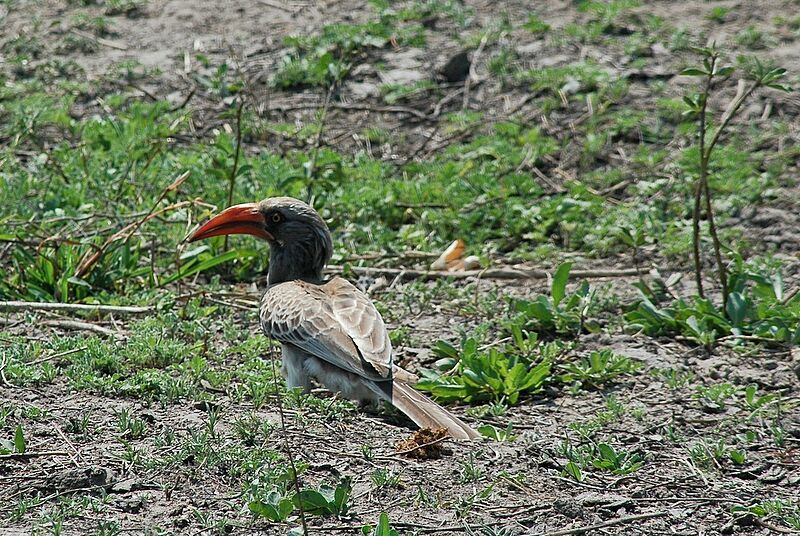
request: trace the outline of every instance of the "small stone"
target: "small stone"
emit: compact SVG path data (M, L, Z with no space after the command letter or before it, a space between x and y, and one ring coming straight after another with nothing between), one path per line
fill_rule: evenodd
M563 498L559 498L554 501L552 506L554 511L571 519L577 519L584 516L584 510L580 503L570 497L565 497Z
M396 84L405 85L424 80L427 78L426 74L419 70L405 69L394 69L380 73L380 76L383 83L388 84Z
M576 79L572 77L568 77L567 81L561 89L565 94L575 94L579 91L581 87L581 83Z
M368 82L351 82L347 84L348 92L355 99L361 100L380 96L379 87L375 84Z
M47 482L49 487L58 491L62 491L84 489L98 489L110 486L114 480L114 474L112 470L108 468L97 466L89 466L89 467L67 470L56 473L49 478Z
M217 410L220 407L215 402L204 400L193 403L193 407L196 409L201 411L210 412Z
M527 57L534 56L544 48L544 40L539 40L523 45L519 46L516 50L518 55L521 57Z
M481 268L480 258L476 256L472 255L464 258L463 263L464 261L464 270L476 270Z
M133 479L126 479L116 483L112 486L110 491L114 493L128 493L132 491L137 488L137 482Z
M462 50L451 57L439 71L445 80L452 83L464 81L470 73L471 61L467 50Z
M671 55L671 51L660 42L655 42L651 47L651 51L654 56L665 55Z

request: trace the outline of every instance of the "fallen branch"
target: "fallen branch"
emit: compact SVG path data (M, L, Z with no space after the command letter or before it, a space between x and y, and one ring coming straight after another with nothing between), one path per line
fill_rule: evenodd
M37 325L52 327L68 330L90 331L105 336L112 336L119 333L115 331L99 325L73 320L63 320L47 319L45 320L37 320ZM10 319L0 318L0 325L16 325L20 323L19 321Z
M87 349L87 346L83 346L78 348L74 348L69 350L57 353L26 363L27 366L35 365L61 357L62 357L83 351Z
M80 37L93 41L98 44L111 48L119 50L126 51L130 48L126 44L113 41L101 38L93 35L87 32L84 32L74 28L71 28L70 32Z
M85 304L60 303L42 302L9 301L0 301L0 310L11 311L49 311L72 312L95 313L110 313L123 315L148 313L152 311L153 307L129 306L120 306Z
M338 109L353 111L366 111L380 113L389 113L408 114L423 119L431 118L426 113L416 109L402 106L374 106L365 104L353 103L330 102L327 107ZM269 107L269 111L277 111L281 112L311 109L317 109L321 106L317 103L289 103L285 104L275 104Z
M21 459L41 457L50 456L67 456L70 454L65 451L40 451L38 452L31 452L17 453L1 454L0 459Z
M530 533L526 536L567 536L585 533L612 526L653 518L666 516L668 512L655 512L651 513L643 514L621 517L600 523L550 532L542 533Z
M474 277L484 279L503 279L507 280L522 279L546 279L553 274L545 270L496 269L449 271L438 271L392 268L362 267L351 266L347 269L358 275L375 275L398 276L407 279L433 279L444 278L463 279ZM611 269L607 270L572 270L569 275L570 279L629 277L647 275L648 271L633 269ZM326 273L341 273L345 267L338 265L331 265L326 268Z

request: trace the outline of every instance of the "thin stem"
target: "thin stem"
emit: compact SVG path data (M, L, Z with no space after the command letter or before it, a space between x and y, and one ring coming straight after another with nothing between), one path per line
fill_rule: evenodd
M708 156L710 155L719 140L721 134L736 114L742 105L753 92L761 86L760 81L755 81L745 92L739 92L732 103L724 115L721 123L711 140L706 151Z
M722 247L714 220L710 190L708 182L708 165L712 152L720 138L721 134L749 96L760 86L760 82L756 81L746 90L740 89L724 115L721 124L714 134L707 148L703 150L701 141L701 155L702 160L701 171L701 185L705 195L705 204L707 216L709 223L709 233L712 239L719 280L722 290L723 299L722 304L722 314L727 316L726 307L729 294L727 268L722 257Z
M244 103L244 98L240 98L239 106L237 111L236 122L236 142L233 167L229 176L229 188L228 193L227 206L231 206L233 203L233 195L236 176L239 166L241 142L242 137L241 120ZM228 235L225 235L224 242L224 249L228 250Z
M319 114L318 127L313 148L306 175L307 177L307 184L306 199L308 203L313 205L313 194L312 185L314 174L316 170L316 164L321 143L326 120L332 94L336 84L336 80L329 86L323 106Z
M727 316L726 307L729 293L727 275L727 270L722 258L721 251L721 243L718 236L714 219L709 187L707 181L704 185L706 211L709 224L709 231L712 238L716 263L717 263L719 280L722 287L723 298L722 307L723 315Z
M716 61L716 57L712 57L711 62L711 67L708 74L703 92L701 96L702 100L699 121L699 131L700 175L695 188L694 197L693 220L693 256L695 271L695 277L698 294L701 297L705 297L703 288L702 277L702 261L700 253L700 216L702 195L707 174L707 165L705 145L706 127L706 120L707 102Z
M288 440L288 435L285 423L285 418L282 401L283 399L280 390L276 365L277 358L274 344L270 344L270 358L274 382L277 405L284 442L288 460L292 471L292 479L297 497L301 524L304 536L308 536L309 533L304 511L300 487L293 452Z

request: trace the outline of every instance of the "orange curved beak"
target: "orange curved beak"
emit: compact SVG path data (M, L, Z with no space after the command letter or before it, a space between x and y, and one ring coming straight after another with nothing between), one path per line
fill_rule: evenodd
M219 214L213 217L190 236L187 241L191 242L216 236L236 234L250 234L268 240L274 240L274 236L265 229L265 220L256 203L247 203L229 207Z

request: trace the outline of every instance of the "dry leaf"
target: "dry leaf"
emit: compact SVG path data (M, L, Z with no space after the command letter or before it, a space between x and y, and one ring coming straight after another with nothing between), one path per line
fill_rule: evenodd
M458 239L453 242L450 245L431 265L431 270L452 270L461 269L463 266L463 261L461 260L465 251L465 244L463 240Z
M438 428L436 429L424 428L415 432L408 438L397 443L397 453L410 458L423 459L440 459L445 451L443 446L443 442L448 436L446 428Z

